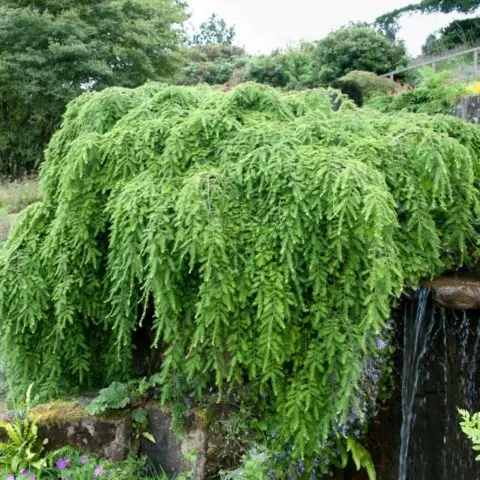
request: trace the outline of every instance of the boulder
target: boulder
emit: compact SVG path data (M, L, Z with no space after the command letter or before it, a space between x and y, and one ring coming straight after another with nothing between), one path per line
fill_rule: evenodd
M463 310L480 309L480 278L469 275L455 275L453 276L446 276L430 281L423 282L422 286L429 288L433 291L436 302L445 307Z

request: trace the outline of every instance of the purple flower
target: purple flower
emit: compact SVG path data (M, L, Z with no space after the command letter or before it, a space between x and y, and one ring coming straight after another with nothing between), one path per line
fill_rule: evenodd
M30 474L29 480L36 480L36 478L35 474L31 473L33 474Z
M387 342L386 342L382 339L378 338L377 341L377 348L380 350L382 350L387 347Z
M15 480L15 476L14 475L10 473L7 477L6 480Z
M57 460L56 465L59 470L63 470L67 468L69 464L70 461L71 460L62 458Z
M80 457L80 461L82 465L85 465L86 464L88 460L88 456L84 455Z
M100 465L96 467L94 471L94 477L97 477L101 475L104 469L103 465Z

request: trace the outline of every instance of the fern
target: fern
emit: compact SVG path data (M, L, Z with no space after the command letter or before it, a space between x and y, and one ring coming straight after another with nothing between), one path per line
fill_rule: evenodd
M473 445L472 447L476 452L480 451L480 413L478 412L471 415L469 412L463 409L458 409L462 419L460 426L464 434L469 438ZM475 457L475 461L480 461L480 454Z
M174 87L151 83L135 90L111 89L83 96L69 104L62 127L51 141L41 173L43 201L24 210L0 254L0 335L2 352L17 389L23 389L35 378L44 397L131 378L136 332L143 324L162 361L157 372L162 384L162 399L182 411L185 393L202 399L205 392L223 392L247 383L257 397L269 392L269 421L299 457L314 452L320 443L359 406L362 396L362 365L377 352L375 340L384 330L391 308L406 284L464 265L474 248L478 234L480 130L455 118L398 112L393 116L366 109L360 110L345 101L336 112L330 106L330 92L320 90L284 95L264 86L244 84L225 94L202 87Z

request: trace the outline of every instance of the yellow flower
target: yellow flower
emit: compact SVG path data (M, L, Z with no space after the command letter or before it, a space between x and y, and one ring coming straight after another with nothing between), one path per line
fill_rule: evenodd
M468 87L468 91L473 94L480 95L480 81L476 81Z

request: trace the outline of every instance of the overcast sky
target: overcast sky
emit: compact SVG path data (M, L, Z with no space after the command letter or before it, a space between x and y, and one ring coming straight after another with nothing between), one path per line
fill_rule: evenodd
M283 47L301 40L317 40L327 35L330 31L351 21L362 21L371 22L379 15L411 3L413 0L188 0L192 14L191 23L197 25L208 18L213 11L225 19L228 24L236 24L237 43L245 47L251 53L263 52L267 53L279 47ZM425 15L415 14L403 16L401 23L400 38L404 39L410 54L417 55L421 53L421 47L429 33L447 24L454 19L466 17L458 14L441 14Z

